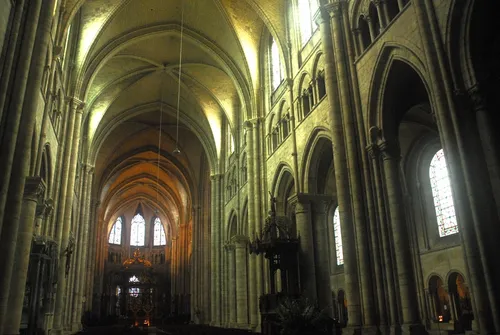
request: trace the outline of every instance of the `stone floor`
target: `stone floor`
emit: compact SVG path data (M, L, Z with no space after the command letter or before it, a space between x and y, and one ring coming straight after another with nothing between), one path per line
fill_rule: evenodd
M233 335L248 335L252 334L251 332L242 330L218 328L205 326L193 325L181 325L163 326L160 328L153 327L145 328L131 328L126 326L118 325L117 326L93 327L87 329L77 334L108 335L117 335L121 334L130 335L151 335L155 334L162 335Z

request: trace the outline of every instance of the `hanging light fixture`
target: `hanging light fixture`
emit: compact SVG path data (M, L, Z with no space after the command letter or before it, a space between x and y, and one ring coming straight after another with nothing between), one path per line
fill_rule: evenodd
M176 147L173 152L173 154L180 154L181 152L178 145L179 133L179 128L180 108L181 86L182 63L183 49L183 41L184 19L184 1L181 1L181 17L180 38L179 61L178 84L177 108L176 123Z

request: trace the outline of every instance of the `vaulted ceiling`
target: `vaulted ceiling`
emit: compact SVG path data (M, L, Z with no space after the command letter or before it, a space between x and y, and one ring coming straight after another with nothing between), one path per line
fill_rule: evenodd
M255 116L261 75L260 52L262 38L269 31L282 45L285 40L285 0L67 0L64 5L63 21L60 36L61 43L70 29L78 29L79 33L72 76L76 95L86 103L85 119L89 158L96 166L96 180L102 205L101 212L103 220L111 220L122 212L140 204L160 210L173 224L188 219L194 195L205 171L217 174L221 157L222 134L227 123L235 136L244 119ZM182 70L179 61L182 40ZM171 154L177 146L181 154Z

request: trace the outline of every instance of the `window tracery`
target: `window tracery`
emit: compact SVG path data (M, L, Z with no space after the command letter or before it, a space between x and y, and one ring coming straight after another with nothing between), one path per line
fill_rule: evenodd
M136 214L132 220L131 225L131 230L130 245L133 246L144 246L145 244L145 221L141 214Z
M162 224L160 218L157 217L154 222L154 236L153 245L156 246L162 246L166 245L166 237L163 225Z
M111 230L108 241L110 244L114 244L119 245L121 244L122 224L122 220L121 217L118 217Z
M458 233L458 228L453 201L451 187L446 162L442 148L432 158L429 169L429 174L437 221L440 238L457 233Z

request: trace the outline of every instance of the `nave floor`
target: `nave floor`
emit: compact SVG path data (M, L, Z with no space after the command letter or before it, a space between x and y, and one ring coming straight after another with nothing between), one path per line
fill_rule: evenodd
M141 329L143 328L131 328L121 325L114 325L116 326L91 327L77 334L100 335L156 335L154 334L161 335L249 335L253 333L244 330L228 329L195 325L175 325L163 326L160 328L152 327Z

